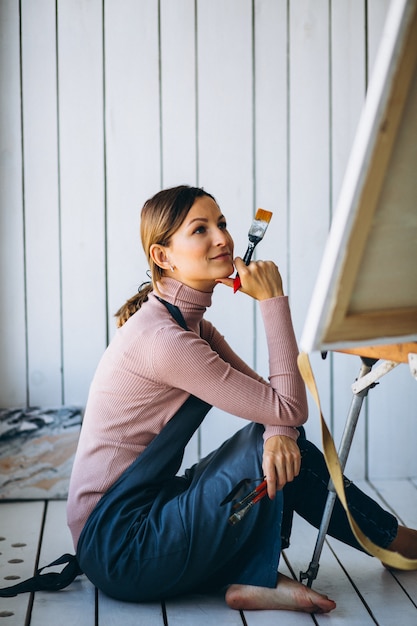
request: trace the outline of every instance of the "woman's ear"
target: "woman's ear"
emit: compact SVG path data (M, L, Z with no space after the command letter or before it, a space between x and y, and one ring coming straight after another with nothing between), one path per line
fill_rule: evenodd
M153 262L159 267L166 270L170 268L170 264L167 258L165 247L158 244L152 244L150 248L150 256Z

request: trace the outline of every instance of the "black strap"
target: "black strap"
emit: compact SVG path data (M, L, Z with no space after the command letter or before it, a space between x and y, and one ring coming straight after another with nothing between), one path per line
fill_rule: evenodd
M180 310L177 306L170 303L157 296L155 297L163 304L164 304L172 316L175 320L184 330L188 330L185 320Z
M0 589L0 597L13 597L19 594L27 592L44 591L57 591L66 587L72 583L76 577L83 573L79 566L77 559L74 555L64 554L56 560L48 565L37 570L35 576L12 586ZM41 574L43 570L53 566L65 564L67 563L66 567L59 573L53 572Z

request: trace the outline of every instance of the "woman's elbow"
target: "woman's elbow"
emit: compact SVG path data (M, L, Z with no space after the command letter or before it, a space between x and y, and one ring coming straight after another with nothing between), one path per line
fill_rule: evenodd
M308 419L308 404L307 399L301 398L297 403L293 405L292 418L293 416L293 425L300 426L306 423Z

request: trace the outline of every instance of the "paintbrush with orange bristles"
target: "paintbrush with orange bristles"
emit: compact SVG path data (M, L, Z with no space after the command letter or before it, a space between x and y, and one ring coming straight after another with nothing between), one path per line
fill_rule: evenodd
M258 209L255 216L248 233L249 243L245 254L242 261L247 265L250 263L255 247L263 238L269 223L272 217L272 212L267 211L262 209ZM240 279L238 274L236 274L233 285L234 293L240 288L241 284Z

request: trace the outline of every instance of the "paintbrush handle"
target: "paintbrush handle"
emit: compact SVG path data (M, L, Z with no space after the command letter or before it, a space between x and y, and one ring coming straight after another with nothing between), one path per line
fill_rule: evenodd
M240 288L241 286L241 283L239 275L237 274L234 279L233 286L233 290L235 294Z
M245 254L243 258L243 263L244 261L245 265L249 265L250 262L253 255L254 250L257 242L250 242L248 245L248 247Z
M257 242L250 242L243 258L245 265L249 265ZM241 283L239 275L237 273L234 279L233 288L235 294L239 289L241 287Z

